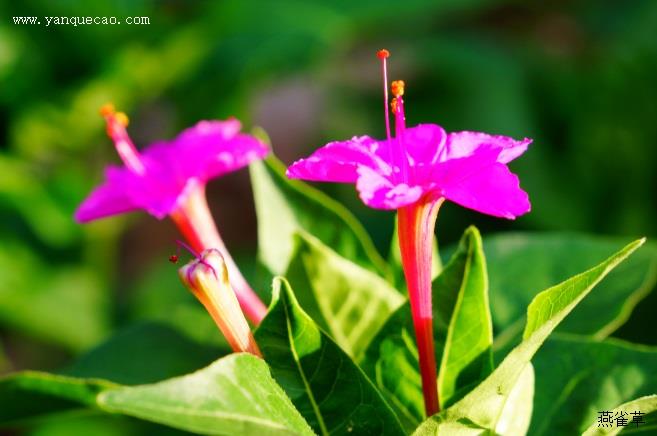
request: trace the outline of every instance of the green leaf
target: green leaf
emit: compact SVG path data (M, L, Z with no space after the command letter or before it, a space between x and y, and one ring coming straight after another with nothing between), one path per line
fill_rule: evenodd
M638 397L657 393L657 379L654 375L657 367L657 347L641 346L613 339L598 342L583 336L567 334L555 334L543 346L533 360L536 371L536 393L534 401L534 414L530 431L532 435L562 434L585 430L588 425L596 420L599 411L608 411L620 404Z
M406 285L401 258L401 254L398 239L398 225L396 218L394 232L392 236L388 258L388 262L393 276L393 282L396 288L402 291L406 291ZM432 280L435 279L443 268L442 262L438 251L437 238L434 237L432 244Z
M285 276L295 289L297 298L306 313L322 328L327 331L344 351L358 361L375 335L393 311L397 309L404 301L404 297L391 287L389 283L374 273L342 257L312 236L304 232L296 235L297 248Z
M650 430L654 431L657 427L654 422L648 420L643 417L644 424L635 423L631 425L632 417L631 413L638 411L647 415L656 416L657 406L657 395L649 395L622 404L610 411L612 416L623 413L627 414L628 423L626 427L620 426L604 427L600 427L597 420L583 432L583 436L610 435L616 435L625 429L630 430L636 430L636 432L645 432Z
M273 375L285 390L301 413L317 433L322 435L351 433L356 434L376 434L395 435L404 434L398 421L375 387L355 363L324 333L300 307L287 281L278 278L274 280L273 297L269 312L255 333L256 339L265 357L271 366Z
M452 258L432 284L432 293L436 358L440 365L439 386L439 396L442 403L448 404L458 398L492 371L492 326L488 309L486 268L479 232L472 226L465 232L460 244ZM424 409L420 376L418 371L417 350L409 304L407 302L393 314L369 346L362 364L363 369L373 378L402 420L406 429L411 430L424 419Z
M614 238L562 233L506 233L485 238L484 243L490 276L491 309L496 332L504 332L496 340L496 347L503 347L519 335L525 320L525 308L535 295L536 289L542 289L564 280L602 259L624 242L619 238ZM596 298L584 300L559 327L558 331L588 335L601 339L609 335L627 320L635 305L652 290L657 282L657 245L650 243L612 272L609 276L596 290Z
M20 429L19 434L29 436L76 436L81 435L104 436L141 436L145 435L168 436L189 436L190 433L146 421L134 419L126 416L114 414L84 413L60 415L55 419L42 420L32 423L25 429Z
M645 242L645 238L630 244L600 264L587 271L569 279L538 294L528 308L527 322L522 343L513 349L491 375L466 396L451 407L432 417L417 429L416 434L435 434L453 427L476 428L498 433L500 422L504 422L502 415L510 396L535 353L556 327L594 287L614 268Z
M483 253L481 237L477 229L472 226L466 230L454 259L456 266L451 277L447 275L433 284L438 288L445 287L444 291L438 290L437 299L434 303L443 314L439 320L450 319L440 362L438 379L439 397L444 405L448 405L457 397L461 396L489 374L493 369L492 353L493 331L488 298L488 282L485 257ZM441 301L442 292L448 292L450 296L457 295L453 307L447 297L445 302ZM454 286L459 283L458 291L454 293Z
M12 424L50 414L91 408L113 413L118 413L184 430L205 434L256 434L269 435L278 434L312 435L312 431L281 388L271 376L267 364L261 359L248 354L231 354L194 373L156 383L131 387L120 386L103 380L76 378L36 372L22 372L0 379L0 425Z
M387 265L376 249L365 229L346 208L318 190L300 181L286 178L284 165L273 156L250 165L250 170L258 221L259 258L272 274L283 274L293 254L294 248L293 235L301 229L315 236L342 256L364 267L384 274L388 273Z
M106 391L98 395L98 404L105 410L116 412L190 431L205 434L245 434L276 435L289 434L312 435L312 430L299 414L283 391L272 378L266 363L261 359L248 354L232 354L195 373L149 385L119 388Z
M208 365L220 356L228 353L230 349L205 345L194 341L168 325L152 322L135 325L119 332L102 344L80 357L69 367L65 370L64 374L84 378L100 378L127 385L150 383L185 374Z
M25 420L60 412L84 409L95 405L96 395L104 389L113 388L113 384L103 380L83 379L57 375L34 371L25 371L20 373L13 374L0 378L0 425L4 426Z

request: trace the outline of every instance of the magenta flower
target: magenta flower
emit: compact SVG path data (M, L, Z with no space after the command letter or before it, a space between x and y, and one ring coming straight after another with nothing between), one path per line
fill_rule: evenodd
M116 113L111 105L107 105L100 110L107 123L107 129L125 166L107 166L105 173L105 182L94 190L79 207L74 218L79 222L86 222L109 216L142 209L160 220L169 215L193 248L198 252L213 248L220 251L226 262L231 283L243 310L253 322L259 323L266 312L266 307L249 286L228 252L217 230L209 210L205 195L205 185L211 179L243 167L255 160L263 158L268 152L267 146L252 136L240 133L241 125L235 118L224 121L202 121L184 131L171 141L155 143L138 152L126 131L128 120L124 113Z
M398 210L399 242L418 346L426 413L430 416L439 410L433 337L431 299L431 246L438 209L446 199L471 209L490 215L512 219L531 210L528 196L519 186L519 178L508 169L507 163L524 153L530 143L531 139L515 140L508 137L476 132L447 133L437 124L423 124L409 128L405 127L404 100L404 84L401 80L392 83L392 110L395 121L395 136L391 135L389 122L386 60L390 53L383 49L377 54L382 62L387 139L378 140L363 136L344 141L332 142L319 149L307 158L296 161L287 170L287 177L314 181L354 183L363 202L370 207L380 209L394 209Z

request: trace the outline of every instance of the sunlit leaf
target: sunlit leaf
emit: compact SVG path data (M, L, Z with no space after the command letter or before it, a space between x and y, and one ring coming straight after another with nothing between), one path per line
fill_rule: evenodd
M275 278L273 297L269 312L256 332L255 336L265 358L271 367L273 376L285 390L297 408L317 433L323 435L344 433L398 435L404 434L398 420L372 383L344 351L315 325L312 319L301 309L287 281Z

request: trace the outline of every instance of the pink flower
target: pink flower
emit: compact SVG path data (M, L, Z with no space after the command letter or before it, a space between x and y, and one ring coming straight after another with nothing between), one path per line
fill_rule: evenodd
M159 219L170 216L195 250L201 251L215 247L220 251L227 265L231 282L244 311L251 320L258 323L266 312L266 308L249 286L229 254L217 230L209 210L205 196L205 185L211 179L244 167L254 160L263 158L269 151L266 145L252 136L240 133L241 125L235 118L224 121L202 121L180 133L175 139L150 145L139 153L126 132L128 121L124 113L115 113L113 106L107 105L100 110L107 123L108 135L113 139L117 151L125 166L107 166L105 173L105 182L98 187L84 200L75 213L75 219L82 223L109 216L142 209Z
M382 62L386 127L386 140L378 140L365 136L355 137L350 140L332 142L319 149L307 158L296 161L287 170L287 177L306 180L355 184L361 199L368 206L379 209L394 209L398 210L399 242L415 328L427 416L439 411L433 338L431 300L431 248L437 211L444 200L449 200L468 208L490 215L512 219L531 210L528 195L520 188L518 177L509 170L507 163L524 153L530 143L531 139L515 140L509 137L476 132L447 133L437 124L422 124L408 129L405 124L403 81L392 81L393 98L391 104L395 125L394 137L390 130L388 102L386 60L390 53L382 49L378 55Z

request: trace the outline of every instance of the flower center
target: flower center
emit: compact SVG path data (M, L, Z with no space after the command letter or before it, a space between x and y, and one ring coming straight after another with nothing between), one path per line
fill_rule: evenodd
M140 175L145 174L145 168L140 155L129 136L126 130L129 121L127 116L122 112L116 112L113 104L106 104L100 108L100 114L105 118L107 125L107 134L114 142L116 151L128 169Z
M392 81L391 90L394 97L390 103L395 121L395 138L391 138L390 119L388 101L387 66L387 59L390 55L388 50L382 49L377 52L377 57L381 60L384 94L384 105L386 132L386 137L389 148L389 157L392 168L392 178L394 182L408 183L410 169L404 140L405 126L405 118L403 96L405 83L401 80Z

